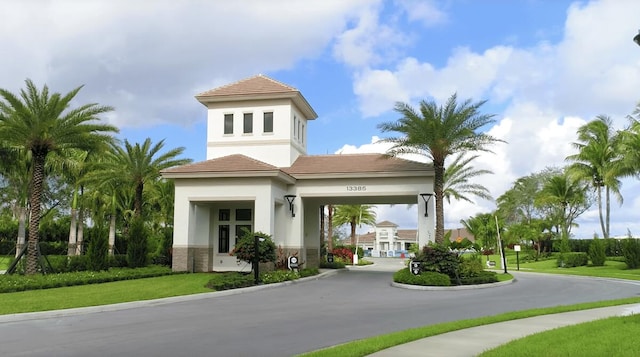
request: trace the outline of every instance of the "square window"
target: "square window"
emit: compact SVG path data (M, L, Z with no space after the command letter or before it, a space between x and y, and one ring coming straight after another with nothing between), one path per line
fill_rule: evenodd
M236 209L236 220L239 221L251 221L252 217L252 210L250 209Z
M264 115L264 123L263 121L264 131L266 133L272 133L273 131L273 112L265 112Z
M220 209L219 212L219 221L229 221L230 217L230 210L228 209Z
M244 131L243 131L245 134L252 133L253 121L253 114L251 113L244 113Z
M225 114L224 117L224 134L233 134L233 114Z

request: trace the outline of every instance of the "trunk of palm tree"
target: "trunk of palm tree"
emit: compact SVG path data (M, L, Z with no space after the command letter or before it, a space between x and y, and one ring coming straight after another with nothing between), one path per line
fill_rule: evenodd
M606 233L604 237L605 238L609 238L610 230L610 191L609 186L605 186L605 190L606 198L605 196L606 204Z
M83 245L84 223L84 213L82 207L81 207L78 212L77 231L77 236L76 255L82 255L83 251Z
M144 185L143 183L139 183L136 185L135 192L134 205L135 215L139 217L142 215L142 211L143 193Z
M115 238L116 222L116 217L115 213L113 214L112 214L110 218L109 233L108 239L109 249L109 255L114 255Z
M355 219L353 220L352 220L350 224L351 228L351 245L354 246L356 245L356 226L357 224Z
M328 205L328 250L331 251L333 250L333 205Z
M17 258L26 242L25 237L26 239L26 228L27 212L27 208L21 204L20 204L18 216L18 222L19 222L15 257Z
M29 231L27 245L27 261L25 273L28 275L32 275L36 274L39 263L39 254L38 250L39 236L38 238L39 230L41 203L41 199L43 187L46 152L41 152L36 150L32 152L32 182L29 203L31 209L29 223Z
M77 243L77 219L78 213L76 208L72 207L70 215L70 228L68 240L68 256L76 255Z
M603 215L602 194L602 186L598 185L597 188L597 198L598 206L599 218L603 236L604 238L608 238L607 229L605 228L605 224Z
M435 242L441 245L444 241L444 219L443 198L444 176L444 160L438 160L434 159L434 185L436 217Z

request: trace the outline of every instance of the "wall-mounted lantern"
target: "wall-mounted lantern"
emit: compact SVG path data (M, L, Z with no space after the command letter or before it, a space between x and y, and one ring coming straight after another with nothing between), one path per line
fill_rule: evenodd
M293 202L296 197L296 195L285 195L284 197L287 201L289 205L289 207L292 217L295 217Z
M428 217L428 203L432 196L434 196L434 193L420 193L419 195L421 196L425 203L425 217Z

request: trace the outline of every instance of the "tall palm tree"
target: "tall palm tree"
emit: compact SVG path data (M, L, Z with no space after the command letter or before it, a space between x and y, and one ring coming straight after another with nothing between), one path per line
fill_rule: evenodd
M492 115L480 113L480 107L487 101L482 101L474 103L469 99L461 103L457 102L457 95L453 94L442 107L433 101L421 100L418 112L408 104L399 102L395 105L395 109L402 117L395 122L382 123L378 127L384 132L393 132L400 133L401 137L389 138L383 140L394 144L388 153L393 156L408 154L417 154L425 156L433 161L434 169L434 186L436 205L436 226L435 239L437 243L442 243L444 239L444 211L443 207L444 191L445 160L452 154L477 151L489 151L488 145L503 141L478 131L495 122Z
M569 171L572 176L590 185L597 194L597 200L601 227L604 239L610 236L610 194L613 193L619 203L623 203L623 198L620 192L621 184L619 178L623 176L621 161L623 157L622 152L619 148L619 136L612 126L612 121L608 116L600 115L593 120L578 129L578 141L572 144L579 152L565 159L574 163L569 166ZM602 193L604 187L606 211L603 216L603 202Z
M184 152L184 147L176 148L169 150L164 153L160 153L164 146L164 139L152 146L151 138L147 138L142 144L137 143L132 145L126 138L124 142L124 147L114 144L105 161L103 169L95 174L103 178L103 184L125 185L134 189L134 212L137 217L141 216L144 202L143 192L146 184L154 181L160 178L160 171L174 166L183 165L191 162L191 159L182 159L176 158Z
M26 79L26 89L21 90L18 97L6 89L0 89L0 137L9 146L30 151L32 159L29 200L30 211L26 274L33 274L37 273L38 257L37 251L42 192L46 174L45 167L47 156L52 152L62 152L69 149L80 149L90 151L102 142L110 140L109 132L117 132L116 128L110 125L99 123L98 115L111 111L111 107L103 106L93 103L70 109L70 104L82 87L81 86L64 95L57 93L50 94L46 84L40 92L31 80Z
M458 200L462 200L473 203L473 202L467 195L471 195L488 200L493 200L492 196L487 188L480 184L470 182L470 180L478 176L486 174L493 174L492 170L476 169L468 164L479 156L475 155L468 157L463 153L455 157L457 158L446 168L444 175L444 186L443 195L449 204L452 198Z
M575 219L590 207L591 203L586 193L587 191L585 184L579 181L574 179L566 173L563 173L550 178L543 187L536 199L536 204L548 204L555 207L555 214L551 217L552 221L559 226L562 239L566 241L570 236L571 230L575 225Z
M364 223L366 225L375 225L376 221L376 212L373 210L374 206L366 205L338 205L334 207L333 224L339 226L346 224L350 224L351 232L351 245L356 245L356 227Z

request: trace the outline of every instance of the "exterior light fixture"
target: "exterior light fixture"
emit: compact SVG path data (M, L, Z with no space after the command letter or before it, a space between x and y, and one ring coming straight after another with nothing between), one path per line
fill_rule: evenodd
M634 42L639 46L640 46L640 29L637 35L636 33L636 35L633 39Z
M434 194L435 193L420 193L419 195L421 196L425 203L425 217L428 217L428 203L432 196L433 198Z
M287 201L289 205L289 207L292 217L295 217L293 202L296 197L296 195L285 195L284 197Z

